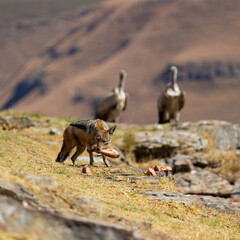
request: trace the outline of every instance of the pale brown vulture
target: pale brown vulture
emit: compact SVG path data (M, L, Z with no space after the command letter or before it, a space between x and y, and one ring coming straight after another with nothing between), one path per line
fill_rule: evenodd
M114 88L111 92L98 103L97 108L96 106L95 118L99 118L105 121L112 122L117 122L121 113L121 112L125 110L127 105L128 93L125 93L124 89L126 76L127 75L125 71L120 71L119 76L120 76L120 80L119 85Z
M171 81L168 85L166 89L162 92L158 99L158 108L159 122L157 123L161 124L170 122L171 119L174 119L177 124L180 118L180 111L183 107L185 102L185 93L180 90L178 85L177 82L177 74L178 72L177 67L173 66L170 69L171 77Z

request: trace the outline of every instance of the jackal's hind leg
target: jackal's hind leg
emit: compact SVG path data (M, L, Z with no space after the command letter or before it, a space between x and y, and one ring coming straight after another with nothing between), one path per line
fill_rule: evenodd
M73 165L74 167L75 165L75 161L80 154L83 153L86 148L85 146L79 145L78 144L76 151L72 157L71 158Z
M61 150L60 153L59 153L57 158L56 161L57 162L63 163L69 155L71 151L74 147L74 145L71 145L67 146L64 142Z

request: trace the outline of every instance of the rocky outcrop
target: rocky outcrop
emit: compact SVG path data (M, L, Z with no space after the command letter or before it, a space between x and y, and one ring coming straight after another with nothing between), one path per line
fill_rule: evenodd
M204 168L208 166L209 164L209 162L205 159L204 159L197 157L193 157L189 155L183 154L177 154L174 156L166 160L167 164L171 165L173 168L174 173L181 172L189 172L195 167Z
M159 200L165 202L176 202L188 205L192 203L202 204L206 207L216 209L222 211L228 211L234 213L240 213L240 204L230 201L230 200L217 197L205 196L189 195L185 194L175 191L149 190L151 191L145 191L141 192L141 193L149 198L149 199L154 200Z
M123 240L127 239L132 240L141 240L142 238L134 231L129 230L119 225L107 223L99 221L94 221L84 218L67 215L64 213L57 211L49 205L43 204L37 200L32 192L20 184L0 182L0 228L12 233L24 234L24 236L28 236L35 239L54 239L58 240L65 239L90 239L97 240L101 239L106 240ZM65 196L72 200L72 207L84 212L88 212L97 215L101 214L103 207L97 200L91 198L80 196L76 197L68 195ZM43 182L38 176L31 176L29 175L25 178L29 180L35 179L33 182L37 184L49 182L50 177L47 181L45 177ZM39 234L39 232L44 232L44 234Z
M192 123L186 122L175 125L175 124L169 126L170 130L144 131L137 132L136 137L136 141L134 153L137 161L145 161L150 160L156 158L173 157L177 152L188 153L198 152L207 148L209 144L208 139L204 138L204 134L208 134L216 149L223 150L231 149L235 150L240 149L240 129L239 125L223 121L198 121L200 122ZM198 160L199 165L207 165L207 162Z
M65 239L73 240L75 239L110 240L138 240L143 239L138 236L136 232L131 231L117 225L96 221L92 221L84 218L68 216L61 216L49 213L25 208L17 202L4 196L0 196L0 227L9 232L14 233L23 233L28 236L35 239L54 239L58 240ZM44 232L44 234L40 234Z
M76 200L72 207L76 208L80 211L84 212L88 212L94 215L101 215L104 209L103 205L98 201L95 199L85 196L78 196L77 195Z
M178 150L184 149L187 151L202 151L207 146L208 142L204 140L202 136L195 133L188 132L184 131L157 131L153 132L139 132L136 138L136 144L134 152L137 161L143 161L150 160L156 158L170 157L174 155Z
M26 174L25 179L28 181L35 184L44 184L49 186L50 185L54 187L58 187L58 185L56 181L49 177L45 176L37 176L31 175L27 175Z
M34 125L32 121L32 120L27 117L12 117L8 116L10 117L0 117L0 129L4 130L19 129L28 128Z
M209 195L221 197L230 197L233 190L233 187L227 180L216 174L206 170L194 170L188 173L179 173L175 175L175 182L177 187L179 187L180 191L187 194Z
M200 134L207 133L210 135L214 142L214 144L216 148L221 150L234 149L239 149L240 147L240 128L238 124L233 124L228 122L222 121L217 121L211 120L213 121L201 121L194 123L181 123L177 125L176 129L179 130L185 130L193 132L202 133Z
M240 180L239 180L235 183L234 188L232 192L232 197L237 200L240 201Z
M27 206L28 208L45 210L49 207L44 204L40 203L34 196L34 194L22 185L14 183L12 183L4 182L0 181L0 196L4 196L10 198L8 199L13 199L18 202Z
M179 154L175 155L170 161L172 163L173 167L173 173L186 172L190 172L193 168L193 163L192 165L191 157L187 155Z

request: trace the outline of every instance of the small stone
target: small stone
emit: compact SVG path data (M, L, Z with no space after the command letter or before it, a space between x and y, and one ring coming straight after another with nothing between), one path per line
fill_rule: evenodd
M181 157L181 156L177 158L176 159L174 162L173 167L173 171L174 173L185 172L191 172L192 168L193 168L191 160L189 158Z
M55 135L60 136L61 135L60 131L56 128L51 128L49 132L50 135Z
M207 160L199 158L193 158L192 161L193 165L198 167L203 168L207 167L209 164Z
M82 168L82 173L90 175L92 175L91 169L86 165Z
M148 170L144 172L146 175L151 176L157 176L153 168L148 168Z

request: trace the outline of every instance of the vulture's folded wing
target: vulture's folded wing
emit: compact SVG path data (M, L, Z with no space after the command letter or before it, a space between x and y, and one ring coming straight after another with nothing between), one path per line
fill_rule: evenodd
M96 108L96 118L105 118L106 114L107 116L109 112L116 107L117 103L117 98L113 91L111 93L102 99L98 104Z
M169 96L165 91L165 93L161 93L163 94L159 97L158 104L159 111L163 111L166 110L169 104L170 101L171 103L171 98L173 97Z
M123 110L124 112L127 106L129 94L127 93L125 93L125 101Z
M185 99L185 92L181 92L181 94L179 96L179 110L180 110L184 107Z

